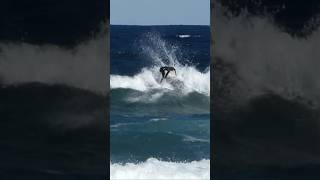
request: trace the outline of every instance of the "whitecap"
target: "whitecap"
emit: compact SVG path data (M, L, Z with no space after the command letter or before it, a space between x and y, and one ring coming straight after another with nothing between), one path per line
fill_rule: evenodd
M134 164L136 163L116 164L110 163L110 179L114 180L119 179L133 179L137 180L142 179L151 179L155 180L164 179L169 179L173 180L178 179L190 179L188 180L195 179L193 180L199 179L203 180L210 179L210 160L204 159L199 161L185 162L173 162L161 161L154 158L150 158L146 161L141 163Z

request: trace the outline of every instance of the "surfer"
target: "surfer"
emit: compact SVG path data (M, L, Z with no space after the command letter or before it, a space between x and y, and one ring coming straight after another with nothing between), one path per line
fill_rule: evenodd
M164 66L166 67L162 67L161 66L160 71L162 75L162 78L160 82L161 83L163 79L167 77L170 71L174 71L176 76L176 71L174 67L170 67Z

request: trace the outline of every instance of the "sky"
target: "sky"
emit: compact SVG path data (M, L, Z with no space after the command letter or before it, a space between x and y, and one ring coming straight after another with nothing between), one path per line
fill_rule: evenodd
M114 25L155 25L209 25L210 21L210 0L110 0L110 23Z

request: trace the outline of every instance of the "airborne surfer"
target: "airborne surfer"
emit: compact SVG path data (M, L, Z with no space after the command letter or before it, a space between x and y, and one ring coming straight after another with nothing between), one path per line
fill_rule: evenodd
M176 71L174 67L170 67L166 66L165 67L161 67L160 69L161 75L162 73L162 78L160 82L161 83L163 79L165 79L168 75L170 71L174 71L176 76Z

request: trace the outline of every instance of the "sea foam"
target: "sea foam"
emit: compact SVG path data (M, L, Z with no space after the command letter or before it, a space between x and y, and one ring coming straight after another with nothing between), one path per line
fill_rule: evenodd
M120 179L151 179L155 180L164 179L173 179L171 180L178 179L199 179L203 180L210 179L210 160L204 160L188 162L171 162L161 161L154 158L150 158L146 161L141 163L136 164L132 163L127 163L123 165L119 164L114 164L110 163L110 179L115 179L113 180Z
M140 91L145 91L153 89L181 90L185 94L192 92L197 92L209 96L210 92L210 71L202 72L198 71L193 67L187 66L183 66L185 67L180 67L176 68L177 76L174 75L174 72L171 72L169 79L165 79L161 84L160 82L161 78L161 74L159 71L159 67L147 68L144 69L139 73L133 76L129 76L113 75L110 76L110 83L111 89L122 88L132 89Z

